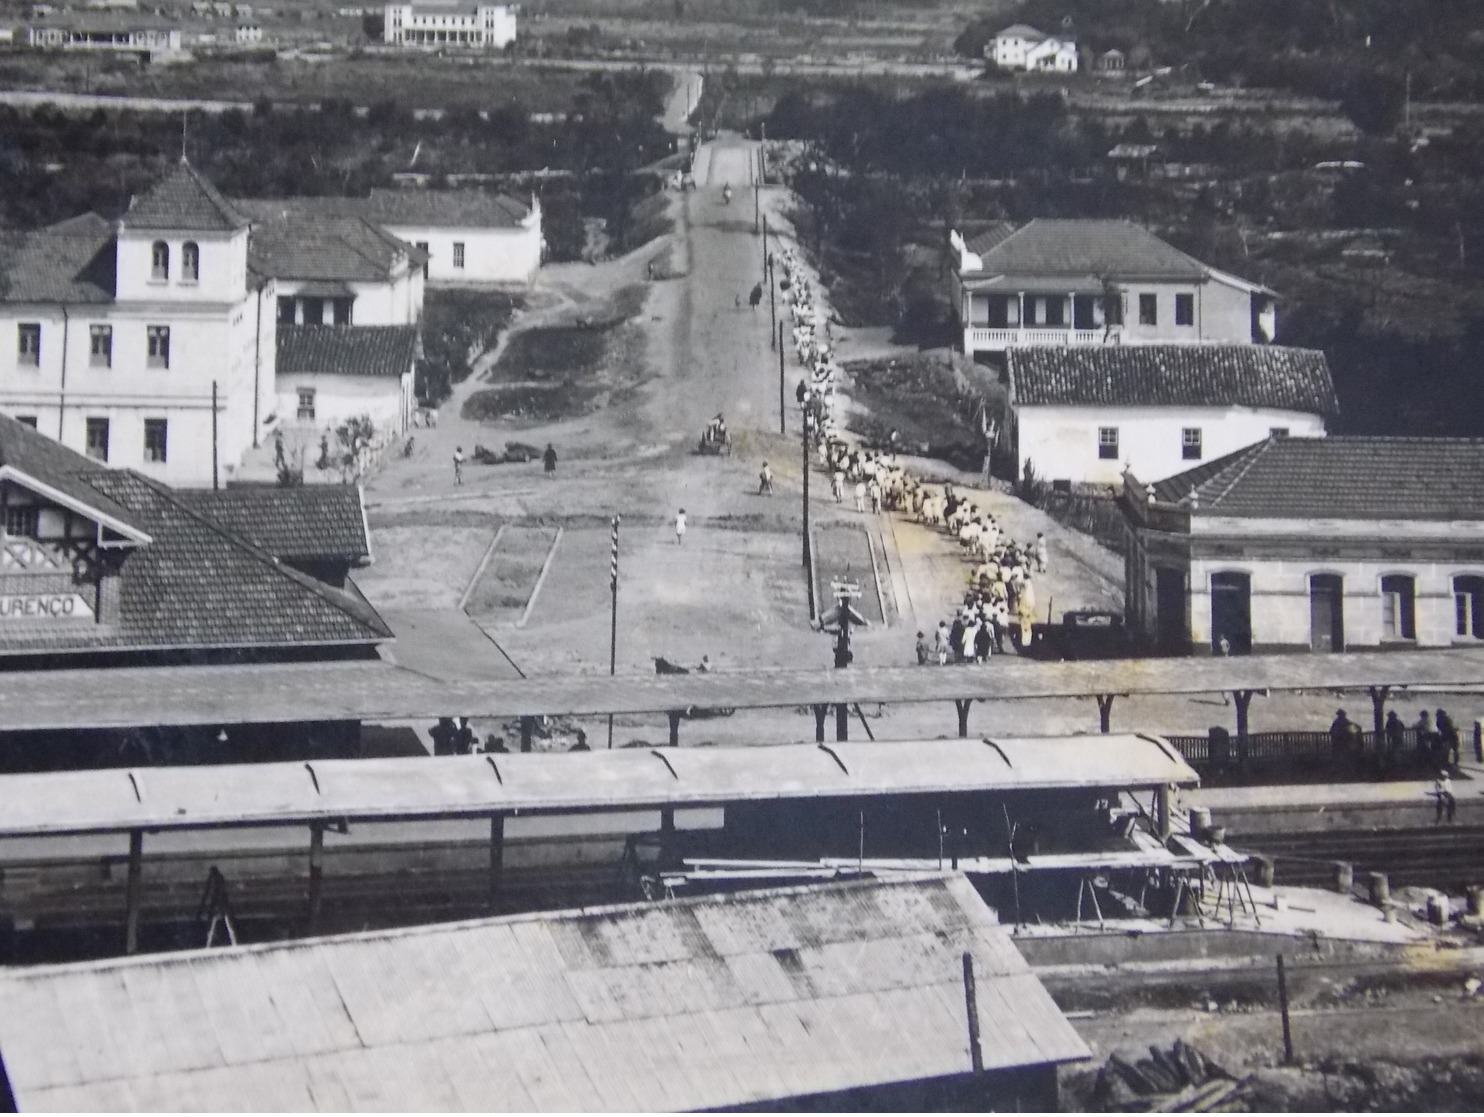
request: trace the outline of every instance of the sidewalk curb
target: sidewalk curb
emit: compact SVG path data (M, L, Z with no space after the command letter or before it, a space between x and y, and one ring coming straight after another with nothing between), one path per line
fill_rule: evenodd
M534 608L554 560L555 555L564 533L564 527L558 526L557 531L525 609L516 624L517 629L524 628Z

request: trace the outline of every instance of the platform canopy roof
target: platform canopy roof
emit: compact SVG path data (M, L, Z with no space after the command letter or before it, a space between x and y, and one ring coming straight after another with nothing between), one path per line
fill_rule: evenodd
M1165 785L1196 786L1199 777L1166 741L1130 734L1035 739L966 739L704 748L624 749L598 752L509 754L73 771L0 776L0 838L316 822L437 819L510 813L531 814L705 806L787 799L1078 788L1137 789Z
M934 875L904 880L764 891L407 928L363 934L16 970L0 977L0 1053L20 1110L123 1111L688 1111L753 1105L782 1110L791 1099L968 1076L972 1069L962 958L972 957L981 1050L986 1071L1052 1066L1091 1054L966 878Z
M84 669L0 673L0 700L6 730L255 724L342 720L380 722L460 716L494 719L534 716L662 713L692 707L779 708L838 703L885 703L1218 693L1227 691L1364 689L1373 686L1475 686L1484 684L1483 647L1400 652L1059 662L997 659L983 666L878 668L800 671L764 670L678 675L540 677L522 680L442 680L381 661Z

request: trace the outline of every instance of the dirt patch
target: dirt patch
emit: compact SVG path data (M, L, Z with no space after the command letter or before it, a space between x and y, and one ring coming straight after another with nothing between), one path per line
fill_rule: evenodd
M870 413L854 416L848 427L869 443L885 444L892 429L898 432L898 445L905 450L944 460L962 469L976 471L982 467L985 442L979 419L986 405L993 416L1001 410L1003 402L989 386L973 384L954 364L935 354L919 354L900 358L849 362L844 366L851 377L853 398Z
M539 424L590 413L605 407L616 394L630 391L654 374L644 366L644 333L633 320L642 310L648 289L643 285L631 285L616 292L611 298L583 315L576 323L534 327L516 334L485 378L492 386L472 392L462 407L462 417L478 421L511 421Z
M557 528L544 526L510 526L501 534L499 543L465 606L465 611L487 625L496 626L516 623L524 612L532 596L548 555L557 535Z
M496 529L487 519L482 527L431 526L426 524L372 529L375 564L357 574L354 581L377 608L456 608Z

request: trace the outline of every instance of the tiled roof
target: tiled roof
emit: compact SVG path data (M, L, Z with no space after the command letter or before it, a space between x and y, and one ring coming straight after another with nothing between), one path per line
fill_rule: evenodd
M1037 219L1026 224L983 255L983 272L990 274L1072 275L1128 279L1200 281L1209 274L1205 265L1163 241L1138 225L1123 220Z
M378 282L387 280L401 264L422 253L362 217L310 216L280 209L276 214L254 221L250 237L249 266L258 275L275 279Z
M279 325L277 331L276 369L279 375L287 373L326 373L398 378L411 370L417 353L418 330L415 326L291 325Z
M34 303L102 304L114 299L116 260L111 229L88 228L75 218L66 228L25 233L0 233L0 303Z
M1157 500L1174 503L1194 497L1193 511L1218 516L1261 518L1395 520L1484 520L1484 439L1341 437L1320 438L1272 438L1152 485Z
M77 236L107 236L113 232L113 224L95 212L86 212L45 227L43 231L47 233Z
M360 488L347 485L309 485L290 488L252 485L221 489L174 490L178 500L215 523L276 557L287 559L334 559L354 562L369 558L371 551Z
M238 200L234 204L255 217L270 217L288 212L320 216L361 217L383 224L405 224L462 227L518 227L531 213L529 206L510 196L470 189L456 190L420 190L376 189L367 198L325 197Z
M312 536L326 546L325 556L348 557L358 548L364 554L364 524L347 528L350 498L339 492L334 498L307 487L287 490L267 504L283 521L260 526L249 536L234 531L252 511L230 491L213 496L220 506L204 514L200 495L179 495L160 483L129 471L109 469L68 449L8 417L0 416L0 464L10 465L68 499L120 523L143 541L125 554L118 577L119 611L116 624L0 630L0 656L132 648L173 649L348 644L371 644L392 635L375 610L356 595L329 586L284 564L262 544L295 551ZM310 524L319 515L328 522Z
M1009 26L997 33L996 38L1017 38L1035 40L1041 40L1047 38L1045 34L1033 27L1021 23Z
M143 194L134 198L121 223L126 228L143 230L200 231L231 231L244 227L248 220L186 161L182 160L172 171Z
M1338 412L1338 403L1326 359L1321 351L1273 346L1245 345L1109 345L1103 346L1013 347L1005 354L1015 405L1139 406L1156 407L1243 407L1280 409L1332 416Z
M1013 222L1001 221L967 239L965 243L969 251L980 256L996 247L1017 230Z
M106 466L66 447L59 442L6 415L0 414L0 466L7 466L51 487L77 503L85 506L118 523L143 530L131 513L88 484L88 478L108 472Z

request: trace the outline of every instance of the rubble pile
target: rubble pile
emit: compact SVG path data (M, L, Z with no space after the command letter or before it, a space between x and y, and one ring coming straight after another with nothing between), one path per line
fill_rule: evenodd
M1148 1057L1136 1057L1115 1051L1098 1071L1092 1094L1093 1104L1098 1110L1124 1112L1221 1112L1244 1111L1247 1107L1242 1096L1245 1082L1234 1080L1230 1074L1195 1048L1181 1040L1177 1040L1169 1049L1150 1045Z

